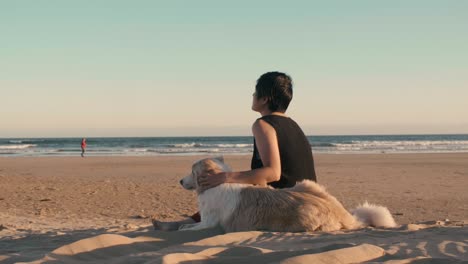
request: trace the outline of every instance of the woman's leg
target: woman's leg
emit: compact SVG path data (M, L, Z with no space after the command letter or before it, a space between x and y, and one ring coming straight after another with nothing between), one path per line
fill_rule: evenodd
M156 220L153 219L152 222L155 229L155 230L168 231L173 231L178 230L181 225L187 224L191 224L200 222L201 218L199 212L198 212L186 219L179 221L168 222L164 222Z

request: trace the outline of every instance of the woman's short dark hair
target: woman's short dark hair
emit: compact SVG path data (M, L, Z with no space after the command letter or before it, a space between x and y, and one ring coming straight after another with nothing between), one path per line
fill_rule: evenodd
M257 82L255 89L256 94L257 98L268 98L268 106L270 111L286 111L292 98L293 94L292 85L292 81L291 77L281 72L268 72L262 75L261 75Z

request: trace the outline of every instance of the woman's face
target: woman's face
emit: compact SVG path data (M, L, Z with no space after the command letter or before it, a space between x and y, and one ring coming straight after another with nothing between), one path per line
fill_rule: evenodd
M265 100L263 99L258 99L255 91L252 96L252 106L251 108L253 111L260 112L263 110L266 104Z
M256 97L256 93L255 91L252 95L252 104L251 109L254 111L258 111L255 109L259 108L256 106L258 105L258 101Z

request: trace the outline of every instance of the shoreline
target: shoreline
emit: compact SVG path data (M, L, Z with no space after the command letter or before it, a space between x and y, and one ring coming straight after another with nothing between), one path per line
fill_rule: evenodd
M88 138L87 154L94 156L169 156L226 155L251 154L253 149L253 136L235 136L225 137L221 136L191 137L179 137L104 137ZM432 135L341 135L319 136L307 136L312 148L313 153L320 154L370 154L393 153L399 154L412 153L468 153L468 134L434 134ZM0 156L18 156L22 157L33 156L75 156L81 152L80 146L81 138L32 138L0 139Z
M168 154L133 154L135 155L127 154L91 154L88 152L85 153L85 158L176 158L195 157L193 158L202 157L214 157L221 156L225 157L236 156L244 156L251 157L253 152L245 153L200 153ZM313 151L313 157L320 156L341 156L339 155L348 156L346 155L353 156L359 155L366 156L395 155L464 155L468 155L468 151L460 151L456 152L452 151L440 152L369 152L353 152L343 153L321 152ZM53 154L39 155L0 155L0 159L17 158L81 158L81 150L76 150L76 154L72 155L57 155Z

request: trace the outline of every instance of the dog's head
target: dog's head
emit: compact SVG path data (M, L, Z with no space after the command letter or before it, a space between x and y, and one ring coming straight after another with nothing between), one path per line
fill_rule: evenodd
M198 179L197 181L198 176L205 174L214 174L227 171L231 171L228 165L224 163L224 157L215 157L213 158L208 158L200 160L196 162L192 165L192 169L191 173L182 179L180 183L185 189L190 190L198 190Z

